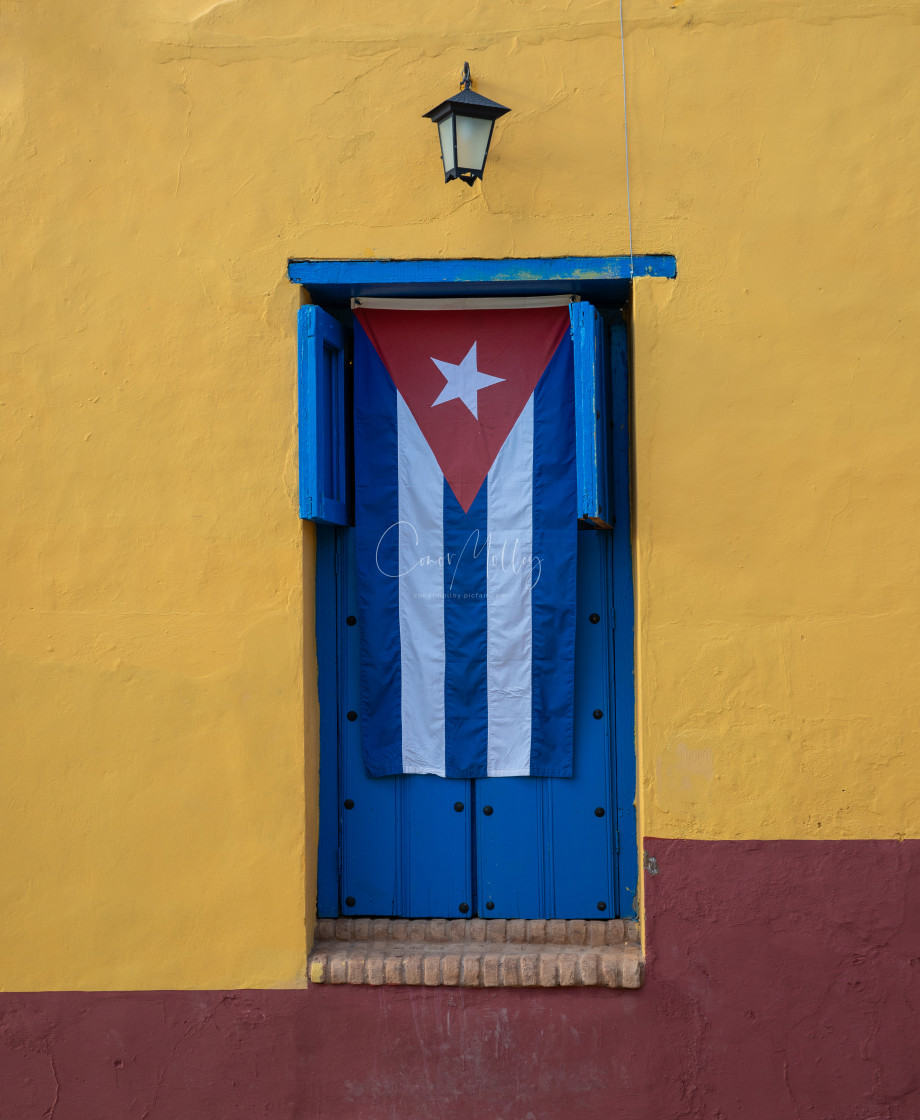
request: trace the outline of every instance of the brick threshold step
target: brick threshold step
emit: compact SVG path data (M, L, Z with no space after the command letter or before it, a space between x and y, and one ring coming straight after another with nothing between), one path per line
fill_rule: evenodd
M311 983L485 987L571 987L584 986L634 989L643 986L644 964L638 940L638 923L620 920L600 921L576 920L434 919L422 920L345 918L318 920L315 945L308 959L308 978Z

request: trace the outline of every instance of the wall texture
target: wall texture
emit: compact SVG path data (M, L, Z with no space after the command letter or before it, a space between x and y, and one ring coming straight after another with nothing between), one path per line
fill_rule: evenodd
M469 1068L495 1117L555 1116L563 1085L582 1085L586 1117L621 1092L625 1116L752 1116L753 1101L770 1099L773 1115L898 1119L916 1113L916 1081L903 1052L920 919L909 893L919 821L920 513L915 417L920 407L920 267L910 234L916 225L920 108L915 72L920 8L907 0L773 0L623 0L634 251L676 255L678 280L637 282L633 309L639 829L663 870L647 882L648 987L637 994L286 992L303 986L315 894L317 710L312 632L313 536L296 518L295 311L301 294L285 280L288 258L611 255L629 252L617 4L589 0L311 3L292 0L0 1L0 564L0 988L25 994L0 999L0 1049L16 1090L6 1114L113 1115L209 1116L214 1087L242 1062L238 1093L220 1114L411 1116L406 1094L458 1115ZM498 125L484 185L443 185L428 107L451 91L467 58L479 91L513 108ZM343 1076L357 1022L375 1066Z
M660 868L649 884L649 978L642 991L311 988L307 990L10 995L0 1005L0 1075L5 1088L4 1119L53 1114L55 1120L213 1120L353 1118L364 1120L556 1120L573 1114L585 1120L748 1120L767 1116L774 1120L914 1120L920 1104L920 1081L913 1043L920 972L917 944L920 902L906 884L920 873L920 842L746 842L648 841Z

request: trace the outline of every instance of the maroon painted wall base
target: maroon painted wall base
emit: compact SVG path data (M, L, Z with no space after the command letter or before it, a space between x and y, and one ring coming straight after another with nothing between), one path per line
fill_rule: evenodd
M916 1120L920 1115L920 1063L917 1043L920 1002L920 842L692 842L649 839L645 847L657 859L658 875L646 876L649 948L646 988L639 991L314 988L305 991L9 994L0 996L0 1119L5 1120L340 1120L492 1120L677 1120Z

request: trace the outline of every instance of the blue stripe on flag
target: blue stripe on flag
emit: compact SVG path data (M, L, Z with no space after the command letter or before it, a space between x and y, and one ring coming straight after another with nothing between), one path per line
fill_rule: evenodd
M366 766L372 776L402 773L401 658L399 623L399 510L397 465L398 443L397 402L396 388L364 330L355 323L355 485L356 561L359 574L358 595L361 642L361 737ZM372 461L364 460L370 452Z
M468 513L464 513L446 481L444 487L444 553L451 558L444 568L444 612L446 663L445 689L446 729L446 776L460 778L480 777L486 775L488 742L487 667L487 531L487 486L482 486Z
M571 777L573 752L574 655L577 552L577 499L575 455L573 353L571 337L566 332L534 392L533 555L539 558L539 578L535 578L531 599L533 635L531 776Z

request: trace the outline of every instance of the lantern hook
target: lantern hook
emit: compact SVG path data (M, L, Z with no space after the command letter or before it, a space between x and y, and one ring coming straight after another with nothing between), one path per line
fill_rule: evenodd
M461 84L461 90L469 90L471 87L471 77L469 63L465 61L463 68Z

